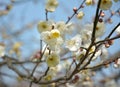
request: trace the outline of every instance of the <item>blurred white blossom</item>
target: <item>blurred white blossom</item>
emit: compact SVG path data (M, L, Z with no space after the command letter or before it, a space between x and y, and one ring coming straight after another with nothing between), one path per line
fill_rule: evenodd
M5 45L2 43L0 43L0 57L4 56L5 54Z
M71 51L76 51L80 48L82 40L81 41L81 36L79 35L75 35L71 40L67 40L66 43L66 48L67 48Z
M114 67L117 68L119 68L120 66L120 58L118 58L114 63Z
M102 23L100 22L99 21L96 27L96 31L95 36L98 37L102 36L105 32L105 25L103 21Z
M47 55L46 62L49 67L54 67L59 64L60 60L60 56L59 55L55 53L50 53L52 54Z
M83 51L79 50L72 55L76 55L75 56L78 61L85 55L86 51L87 50L83 49L81 50Z
M50 24L50 22L48 21L40 21L37 26L37 28L40 34L41 33L44 31L49 31L51 29Z
M89 6L90 5L92 5L93 1L94 0L86 0L85 3L85 4Z
M77 15L78 20L79 19L82 19L84 15L83 11L80 11Z
M110 8L112 5L112 1L110 0L101 0L101 4L100 7L102 10L106 10L110 9Z
M59 38L60 36L60 32L56 29L52 29L54 30L51 30L50 34L51 38Z
M50 12L56 11L54 10L56 9L58 5L58 1L56 0L47 0L46 6L46 10Z
M105 46L102 46L101 49L101 55L100 56L102 61L106 60L108 57L108 51Z

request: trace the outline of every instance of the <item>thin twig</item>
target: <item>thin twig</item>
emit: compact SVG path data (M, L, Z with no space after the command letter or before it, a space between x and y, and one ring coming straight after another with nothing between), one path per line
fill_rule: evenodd
M113 40L120 38L120 35L117 35L117 36L107 39L101 40L93 44L105 43L103 42Z
M104 61L100 64L94 66L82 68L85 69L95 69L103 66L109 64L113 62L119 58L120 58L120 57L116 57L114 58L108 59Z
M69 23L69 22L75 15L80 9L86 0L84 0L80 5L76 11L77 12L74 12L69 18L68 16L68 21L67 19L66 24Z
M44 74L44 75L39 78L38 82L44 77L46 76L49 70L49 67L48 67Z
M46 21L48 21L48 12L49 11L45 10Z
M120 22L119 22L110 33L107 37L108 38L112 37L111 36L115 31L118 27L119 25L120 27Z

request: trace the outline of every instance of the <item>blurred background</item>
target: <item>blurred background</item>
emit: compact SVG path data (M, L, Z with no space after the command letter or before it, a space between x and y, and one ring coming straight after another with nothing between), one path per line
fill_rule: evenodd
M6 54L11 56L20 60L29 60L40 48L40 35L37 30L37 23L42 20L45 20L45 4L46 0L0 0L0 43L4 43L6 47ZM119 87L120 85L120 69L118 68L114 68L111 64L109 68L101 68L95 71L96 73L96 77L92 79L94 80L98 80L99 81L95 83L101 85L101 83L103 84L108 81L109 83L106 83L109 84L105 87ZM51 13L48 13L48 19L50 19L56 21L64 21L66 22L68 18L69 15L70 17L73 13L73 8L75 7L79 7L79 6L83 0L57 0L59 1L59 5L55 12ZM28 86L29 82L23 81L18 77L17 76L14 72L10 70L4 65L5 66L0 66L0 87L15 87ZM81 28L81 25L84 25L93 21L96 9L96 5L92 5L94 6L89 6L82 9L81 9L84 13L85 15L82 20L78 20L76 17L72 17L74 18L70 21L74 22L78 29ZM104 36L100 38L104 39L107 35L120 21L120 14L117 14L111 17L111 21L107 22L106 23L106 32ZM120 56L120 39L116 40L115 40L113 45L109 48L108 47L109 56L111 57ZM105 12L105 20L109 20L107 19L111 16L111 12L114 12L118 10L120 13L120 0L116 3L114 1L112 7L110 10L106 11ZM30 65L29 64L25 66L29 68L30 68ZM108 85L111 84L115 84L112 86ZM112 35L114 36L117 34L115 33ZM1 58L0 61L2 61ZM19 65L18 68L20 68ZM14 48L17 47L16 49Z

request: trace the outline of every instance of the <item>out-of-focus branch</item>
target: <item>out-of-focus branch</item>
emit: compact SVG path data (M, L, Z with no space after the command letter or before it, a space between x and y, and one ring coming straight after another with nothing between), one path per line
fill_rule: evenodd
M117 52L111 56L109 57L111 58L107 59L101 63L95 66L83 68L86 69L91 69L95 71L101 70L105 65L110 64L114 62L116 61L114 60L118 60L116 59L120 58L120 51Z
M43 76L40 77L38 81L39 81L45 76L46 76L49 70L49 67L48 67Z
M90 67L83 68L86 69L93 69L94 70L95 69L102 68L102 67L111 63L115 62L115 59L116 61L119 57L120 58L120 56L118 57L108 59L104 61L100 64Z
M100 80L99 82L104 83L106 82L114 79L114 80L119 79L120 79L120 72L117 74L115 74L111 76L109 76L105 78Z
M109 17L107 17L109 18L104 21L107 22L115 15L113 14L119 13L120 9L119 7L116 11L112 12L111 13Z
M0 66L3 66L7 64L7 62L4 58L9 59L7 60L11 61L11 64L21 64L34 63L38 63L38 61L34 61L30 60L20 61L12 57L10 57L6 55L2 57L3 59L3 60L4 61L0 62ZM45 61L40 61L43 62Z
M4 56L3 55L3 60L4 58L7 63L8 68L9 68L14 71L21 77L26 77L26 75L25 75L12 65L11 61L7 58Z
M34 0L11 0L12 4L15 5L22 4L32 1L36 1Z

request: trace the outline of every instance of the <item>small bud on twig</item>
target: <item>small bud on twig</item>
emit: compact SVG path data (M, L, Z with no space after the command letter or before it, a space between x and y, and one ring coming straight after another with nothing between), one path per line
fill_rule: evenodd
M101 12L100 16L103 17L105 16L105 13L103 12Z
M77 13L77 8L75 6L73 9L74 13Z

